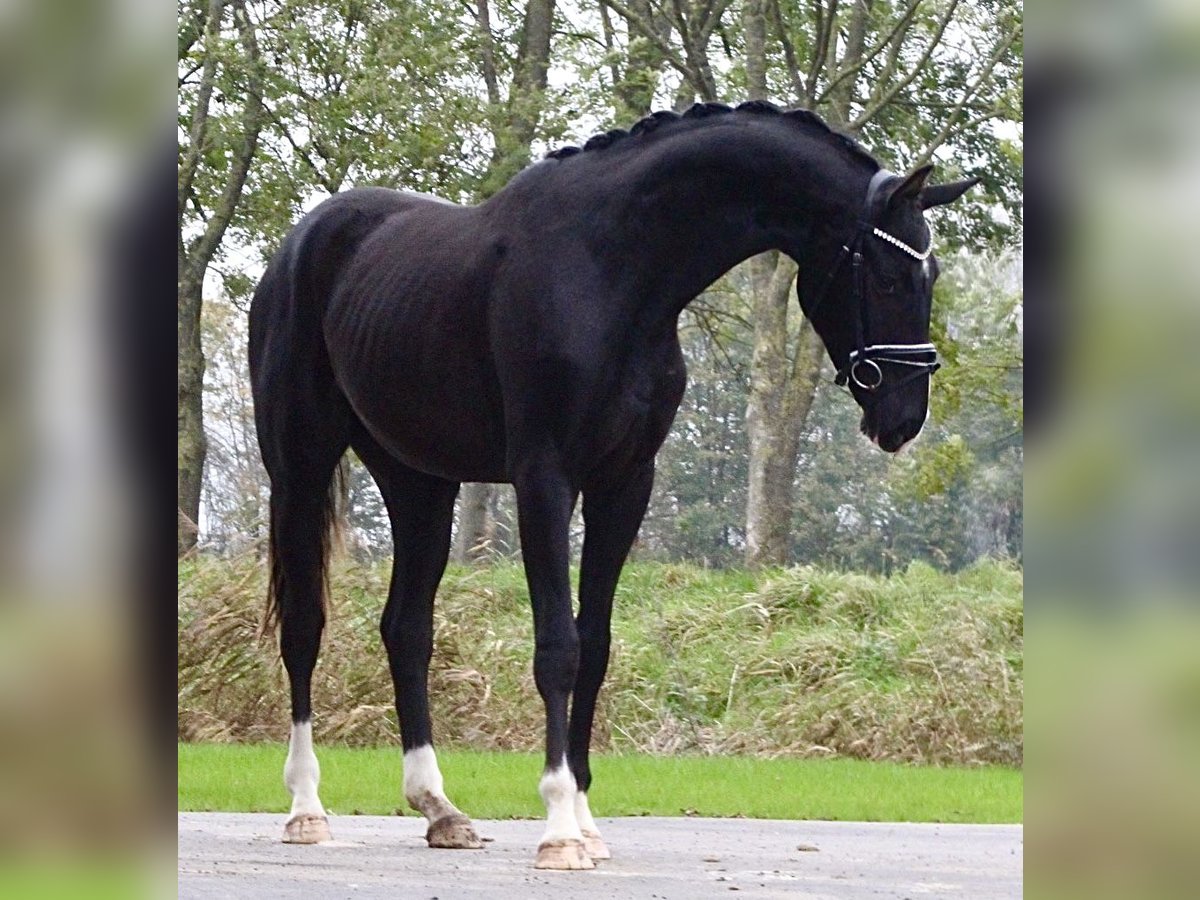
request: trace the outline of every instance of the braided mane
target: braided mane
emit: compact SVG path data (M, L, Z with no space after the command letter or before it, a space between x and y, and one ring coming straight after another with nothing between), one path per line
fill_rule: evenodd
M567 145L547 152L543 158L563 160L581 153L603 150L616 143L677 127L679 123L693 121L737 112L768 116L777 116L794 123L819 137L836 139L848 151L878 168L879 163L864 147L852 138L835 130L812 111L800 108L785 110L766 100L752 100L733 107L722 103L704 102L694 104L682 114L666 110L655 111L636 122L627 130L617 128L591 136L582 146Z

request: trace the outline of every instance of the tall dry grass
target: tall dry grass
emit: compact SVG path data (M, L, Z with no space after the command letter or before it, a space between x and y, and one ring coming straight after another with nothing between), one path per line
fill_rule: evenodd
M1022 763L1022 572L1007 564L988 562L953 576L916 563L890 579L802 567L756 574L712 571L684 565L638 564L628 567L617 592L612 661L597 718L596 747L643 751L851 757L954 764ZM542 706L532 679L532 627L523 573L515 565L477 569L450 568L439 592L431 696L436 738L441 745L497 749L539 749L543 734ZM188 741L284 741L288 727L286 678L273 639L257 637L265 592L265 568L251 558L229 561L198 557L179 564L179 738ZM376 626L389 579L387 566L365 567L341 561L332 565L330 617L314 682L315 730L319 741L375 746L398 741L390 678Z

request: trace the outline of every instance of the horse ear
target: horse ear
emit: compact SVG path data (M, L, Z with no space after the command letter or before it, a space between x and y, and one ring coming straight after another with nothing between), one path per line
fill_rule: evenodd
M965 180L939 185L925 187L920 193L919 198L922 209L926 210L932 207L948 204L956 200L972 187L981 181L977 176Z
M931 172L934 168L933 164L927 164L918 168L908 175L893 189L889 192L888 203L893 203L899 200L911 199L919 197Z

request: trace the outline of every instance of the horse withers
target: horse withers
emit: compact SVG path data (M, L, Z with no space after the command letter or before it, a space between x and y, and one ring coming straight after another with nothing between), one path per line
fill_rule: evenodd
M365 187L337 194L306 215L288 235L257 288L250 314L250 362L259 443L271 484L269 617L278 623L281 652L290 680L293 725L284 776L293 800L284 840L310 844L330 837L312 742L310 684L323 628L332 476L344 452L352 447L372 474L387 506L394 539L393 573L380 627L394 685L402 741L405 797L427 820L431 847L478 848L482 844L470 820L447 797L434 753L427 695L435 593L447 561L455 497L463 481L512 483L535 630L534 678L546 709L545 766L539 786L548 814L535 866L581 870L610 855L589 809L589 747L596 701L608 665L612 603L618 577L646 510L657 454L686 387L676 321L686 305L732 266L774 248L799 263L798 296L839 374L863 410L862 429L884 450L895 451L921 431L937 360L928 336L932 285L938 271L923 210L958 198L974 181L929 187L929 165L903 177L885 171L867 152L808 112L752 102L737 108L701 103L682 115L661 112L530 165L488 201L470 208L412 193ZM581 496L585 533L575 615L569 574L568 523Z

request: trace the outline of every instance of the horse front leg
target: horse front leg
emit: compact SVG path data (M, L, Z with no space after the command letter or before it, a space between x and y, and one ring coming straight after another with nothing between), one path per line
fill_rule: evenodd
M534 677L546 711L546 755L539 790L547 809L547 821L534 866L546 869L589 869L595 867L584 846L583 836L576 818L576 781L567 760L568 704L579 666L579 640L573 616L569 574L568 526L577 495L564 475L545 464L531 467L513 481L517 496L521 544L534 618L535 636Z
M611 855L596 825L589 807L588 794L592 781L589 763L589 751L597 698L607 670L611 639L611 618L613 599L620 573L644 516L652 488L654 470L652 460L636 471L632 477L618 485L584 489L583 512L585 535L580 574L579 613L576 621L580 642L580 663L573 694L569 731L568 761L578 788L575 803L577 820L584 838L586 851L594 859L609 859Z

